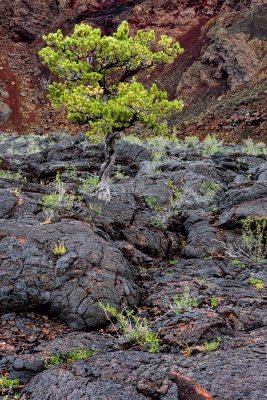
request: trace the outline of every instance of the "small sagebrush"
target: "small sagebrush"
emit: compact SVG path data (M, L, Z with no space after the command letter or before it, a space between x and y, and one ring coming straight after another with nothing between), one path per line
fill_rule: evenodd
M184 290L182 295L175 295L173 298L173 302L171 306L171 308L174 312L174 313L178 315L183 313L186 312L191 312L195 308L198 306L198 300L190 296L189 288L187 286Z
M149 327L148 322L146 318L141 318L134 314L133 310L125 309L121 312L114 307L109 304L105 305L99 302L99 307L103 310L107 318L111 321L111 318L115 319L118 323L118 329L120 333L119 335L120 341L125 342L135 343L143 347L147 348L148 351L152 353L158 352L160 348L159 341L157 334L153 333Z

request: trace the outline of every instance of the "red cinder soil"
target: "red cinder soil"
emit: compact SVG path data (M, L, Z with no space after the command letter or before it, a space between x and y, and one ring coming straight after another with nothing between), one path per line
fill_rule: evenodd
M0 100L6 102L12 110L10 118L0 126L1 132L12 132L25 133L29 132L48 133L52 131L65 130L75 133L85 129L70 124L62 113L55 112L49 103L46 91L41 83L43 79L52 78L50 72L41 65L37 53L43 44L42 35L60 28L65 34L69 34L76 23L84 22L101 27L104 33L111 33L124 18L129 21L133 33L139 28L153 29L159 34L169 34L179 40L185 51L173 64L146 73L141 77L144 83L156 82L160 87L168 91L170 98L181 98L186 105L182 114L173 117L173 122L180 135L195 133L202 136L212 132L220 135L228 141L242 139L249 136L266 141L265 135L267 122L264 103L266 72L263 68L266 51L266 43L263 26L266 25L266 7L263 0L251 0L234 2L219 0L204 0L197 2L189 0L138 0L134 1L124 0L104 1L72 0L60 4L53 0L48 0L44 3L37 0L31 10L25 2L3 0L0 4L0 14L4 15L0 22L0 84L4 85L9 96ZM248 59L253 60L253 64L249 65Z

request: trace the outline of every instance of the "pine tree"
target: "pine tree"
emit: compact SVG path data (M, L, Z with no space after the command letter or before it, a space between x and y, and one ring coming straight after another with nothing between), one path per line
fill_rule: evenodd
M72 35L64 37L61 30L43 37L47 45L39 53L42 61L58 79L49 86L49 97L54 107L58 110L62 108L66 111L69 121L87 126L87 135L92 143L105 142L106 159L100 170L100 183L98 189L98 197L110 201L109 185L108 183L112 167L115 161L116 152L115 141L123 131L139 122L146 128L139 135L143 137L168 134L168 127L164 120L174 112L182 111L183 103L178 100L169 101L166 92L159 90L154 83L148 90L136 78L141 71L152 69L161 64L172 63L183 51L178 42L163 34L158 41L153 30L149 31L139 30L134 36L130 37L128 24L125 20L120 25L115 33L109 36L102 35L100 30L85 24L76 25Z

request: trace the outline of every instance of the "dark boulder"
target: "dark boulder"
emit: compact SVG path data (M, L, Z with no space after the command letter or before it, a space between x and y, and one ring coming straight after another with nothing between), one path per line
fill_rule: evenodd
M96 355L85 361L81 361L73 365L46 371L34 378L28 385L24 391L21 398L23 400L32 400L36 399L48 400L52 395L54 399L70 398L69 399L81 398L88 399L95 398L99 400L118 400L122 399L137 400L156 398L163 400L206 400L211 398L205 396L205 390L203 389L204 396L197 392L196 386L191 380L191 391L179 390L175 382L176 378L171 375L171 372L179 370L179 361L172 356L164 355L153 355L148 353L132 351L120 351Z
M103 315L98 306L98 302L108 302L119 307L128 304L132 306L138 303L138 288L135 282L136 276L134 271L118 249L94 233L88 224L76 221L63 221L57 224L45 225L31 221L33 223L20 221L0 220L1 286L0 292L1 302L1 312L45 306L48 312L56 315L74 329L83 329L99 326L104 320ZM66 246L67 253L57 258L52 252L55 245L61 242Z

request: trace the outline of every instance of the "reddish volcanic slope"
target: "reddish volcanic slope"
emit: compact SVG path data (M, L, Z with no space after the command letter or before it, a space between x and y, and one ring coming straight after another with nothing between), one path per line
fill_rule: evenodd
M4 16L0 21L0 131L24 133L33 132L43 133L65 129L71 132L78 132L81 128L68 123L63 115L58 114L53 111L46 97L43 81L49 78L49 72L41 65L36 52L42 45L42 35L59 27L66 33L70 32L75 23L86 22L102 28L105 33L109 33L124 19L128 20L133 31L141 28L154 29L159 33L169 34L178 39L185 49L185 53L173 64L141 77L146 82L156 81L159 86L167 90L172 98L177 97L183 99L185 106L184 112L174 117L173 122L180 134L195 133L201 136L211 133L215 133L230 141L250 136L263 141L266 128L265 100L266 95L267 5L265 0L202 0L198 1L188 0L69 0L37 0L33 2L26 0L1 0L0 5L0 15Z

